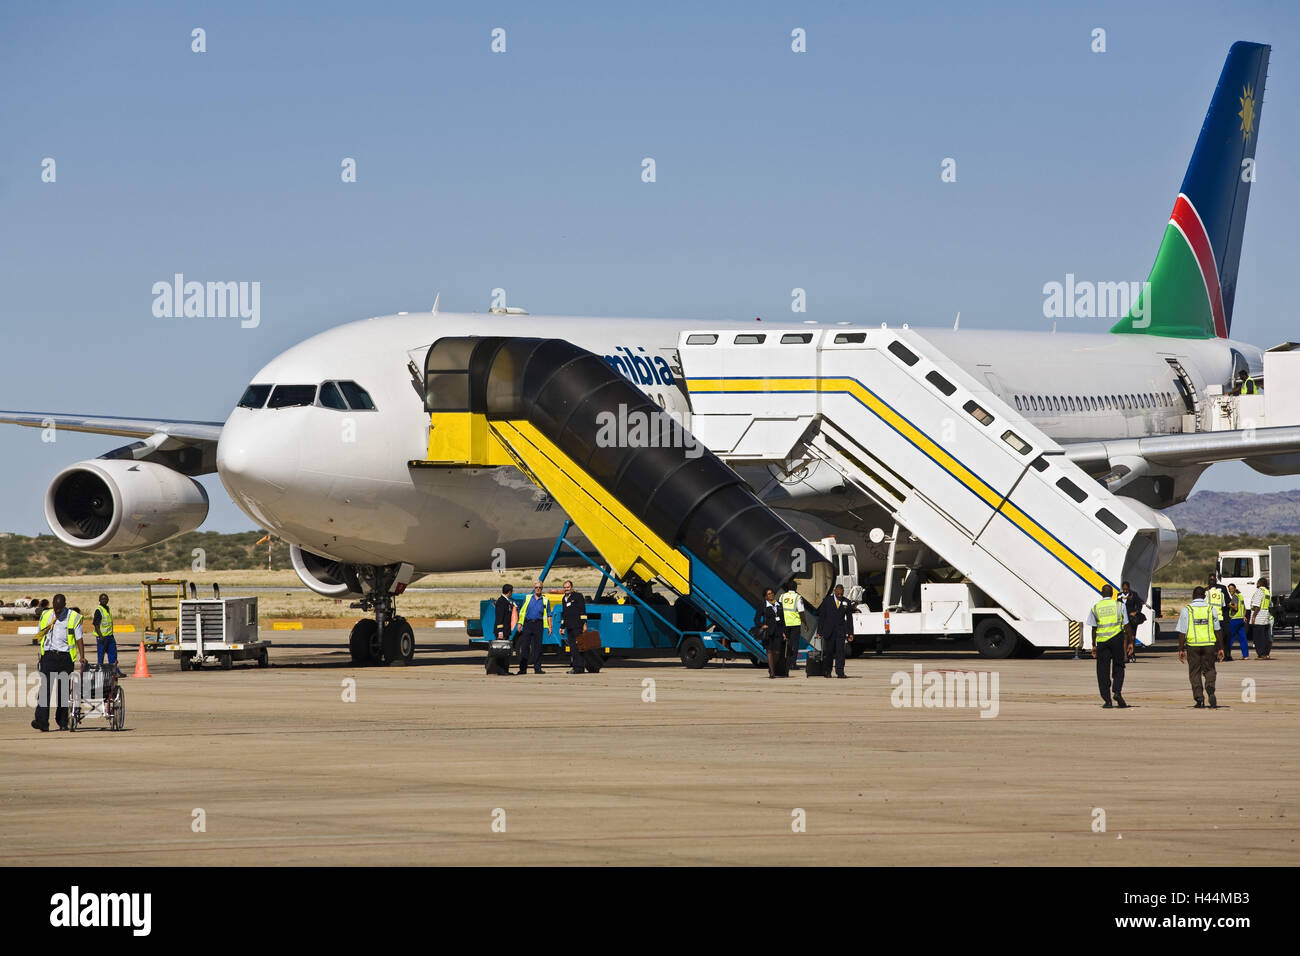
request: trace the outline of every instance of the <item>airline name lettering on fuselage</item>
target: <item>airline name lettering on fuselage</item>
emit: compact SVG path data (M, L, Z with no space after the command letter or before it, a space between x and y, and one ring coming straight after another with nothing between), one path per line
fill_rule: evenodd
M620 346L615 348L615 354L603 356L604 360L614 369L634 383L642 385L664 385L671 386L676 383L666 360L662 357L634 353L630 348ZM637 352L645 353L644 347L638 347Z

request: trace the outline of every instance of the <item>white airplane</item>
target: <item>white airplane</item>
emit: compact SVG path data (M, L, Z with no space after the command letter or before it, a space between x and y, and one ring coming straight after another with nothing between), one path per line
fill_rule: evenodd
M320 333L274 358L257 374L224 424L0 411L0 422L136 438L136 442L62 470L51 482L45 500L46 521L59 540L80 550L115 553L137 550L198 527L207 515L207 497L192 476L216 472L235 503L258 525L290 543L293 563L304 584L323 596L360 596L364 606L391 610L392 598L420 574L484 568L502 548L511 567L536 566L549 554L565 515L515 468L414 468L408 463L426 458L430 420L424 406L423 361L432 342L448 335L557 336L598 354L667 410L689 417L690 405L676 351L679 333L688 328L754 328L753 323L490 314L441 313L436 311L375 317ZM1206 466L1237 459L1266 474L1300 474L1300 427L1183 433L1183 419L1209 385L1233 386L1263 369L1261 348L1228 338L1251 177L1241 171L1253 163L1269 46L1239 42L1231 48L1143 297L1109 334L918 329L928 341L1064 447L1068 456L1114 490L1156 510L1185 499ZM754 468L740 471L769 504L852 533L872 526L869 502L846 496L841 480L813 471L790 476Z

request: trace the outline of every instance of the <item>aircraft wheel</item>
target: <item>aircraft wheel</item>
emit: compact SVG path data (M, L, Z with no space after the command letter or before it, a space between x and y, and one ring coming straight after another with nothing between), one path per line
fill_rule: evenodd
M349 647L352 663L358 665L363 665L378 663L380 652L377 623L372 619L363 619L354 626L350 634Z
M406 666L414 659L415 643L413 630L405 618L393 618L383 633L383 657L390 666Z

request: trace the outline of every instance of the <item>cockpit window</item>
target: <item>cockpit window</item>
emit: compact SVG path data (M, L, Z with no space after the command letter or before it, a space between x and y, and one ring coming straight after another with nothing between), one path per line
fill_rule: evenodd
M328 408L339 410L347 410L348 407L334 382L324 382L320 388L319 399L321 405Z
M264 406L273 386L260 384L251 384L246 389L238 403L239 407L256 409Z
M376 407L367 391L356 383L352 381L343 381L338 384L352 410L375 410Z
M312 406L315 402L317 386L313 385L276 385L271 395L267 408L278 408L302 406Z

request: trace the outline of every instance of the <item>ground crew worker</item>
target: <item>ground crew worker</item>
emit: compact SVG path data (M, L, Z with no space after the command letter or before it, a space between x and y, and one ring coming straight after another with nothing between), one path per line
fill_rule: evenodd
M581 674L586 672L585 661L578 647L577 637L586 630L587 615L584 595L574 590L571 580L566 580L563 584L562 611L562 625L571 650L571 669L568 673Z
M785 652L788 670L796 670L798 651L802 634L804 603L791 581L782 592L780 599L782 610L786 648Z
M1099 691L1103 701L1103 708L1128 707L1121 694L1128 651L1127 644L1131 639L1128 633L1128 617L1124 602L1116 598L1112 586L1107 584L1102 587L1101 598L1089 612L1085 625L1092 628L1092 655L1097 662L1097 674ZM1114 700L1112 704L1112 689Z
M779 670L778 663L785 653L785 629L782 605L777 602L775 592L772 588L765 588L763 598L763 602L755 613L755 625L756 637L764 643L770 679L777 678Z
M69 717L68 698L73 668L78 660L85 661L82 643L82 615L67 607L64 594L55 594L52 608L42 612L38 625L40 686L37 706L31 726L44 733L49 730L49 713L51 696L56 700L56 723L60 730L67 730Z
M1130 582L1122 581L1119 599L1124 603L1128 622L1128 645L1126 657L1126 662L1136 662L1136 630L1139 625L1145 622L1146 617L1142 610L1143 602L1141 598L1130 589Z
M539 581L534 584L532 592L525 598L519 617L521 626L519 675L525 675L530 662L535 674L543 673L540 662L543 642L543 627L547 634L551 634L550 601L543 591L543 584Z
M1246 616L1246 602L1243 594L1239 592L1235 584L1228 584L1229 593L1228 620L1229 630L1226 644L1224 661L1232 660L1231 651L1233 643L1237 641L1240 651L1240 658L1244 660L1248 659L1248 649L1245 616Z
M1271 594L1267 577L1261 577L1257 583L1257 588L1251 600L1250 622L1250 635L1256 650L1258 660L1271 660Z
M102 667L106 657L119 678L126 676L118 667L118 654L115 640L113 619L109 607L109 599L107 593L100 593L99 604L93 616L93 627L97 642L97 665Z
M818 631L823 640L824 654L824 677L831 678L831 667L833 662L836 678L846 678L845 667L846 642L853 640L852 617L852 605L843 596L844 586L838 583L823 602L818 613Z
M1217 708L1215 693L1215 660L1223 658L1222 641L1222 620L1217 607L1206 601L1206 588L1198 587L1193 590L1193 600L1182 609L1176 628L1179 634L1179 659L1189 664L1189 676L1196 708L1204 708L1207 695L1210 709Z

